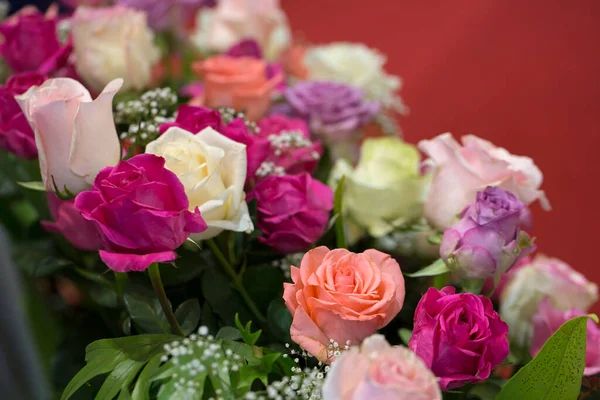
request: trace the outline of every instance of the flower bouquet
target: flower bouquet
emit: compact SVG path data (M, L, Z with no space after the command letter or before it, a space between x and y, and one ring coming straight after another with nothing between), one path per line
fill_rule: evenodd
M547 210L551 207L541 188L542 174L530 158L516 155L474 135L463 136L459 143L449 132L413 145L403 141L397 120L408 111L398 94L401 79L384 71L385 56L359 43L312 45L291 37L285 15L276 0L151 0L70 1L63 13L27 8L0 23L3 84L0 88L0 220L13 241L13 260L22 272L30 303L39 305L29 318L51 386L47 397L113 399L528 399L575 399L600 370L600 330L597 317L586 312L598 298L598 287L560 260L535 253L530 206L538 201Z

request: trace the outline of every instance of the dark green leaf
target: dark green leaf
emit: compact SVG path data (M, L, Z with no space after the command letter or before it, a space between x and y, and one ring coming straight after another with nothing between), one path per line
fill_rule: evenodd
M203 276L202 283L202 290L205 298L214 312L220 316L227 325L234 325L234 315L238 312L245 321L251 320L251 315L242 299L233 289L230 284L229 278L218 268L213 267L206 270Z
M277 298L281 298L283 291L284 276L280 268L269 266L253 266L246 269L243 278L243 283L248 292L257 305L260 310L267 310L272 299Z
M443 274L448 272L449 270L443 260L439 259L430 265L414 273L410 274L404 274L407 276L412 278L423 277L435 276Z
M146 293L139 287L130 286L124 295L124 299L125 305L133 321L138 328L145 333L169 333L171 330L167 319L158 300L151 292Z
M177 309L175 313L176 318L180 325L185 335L189 335L197 328L200 318L201 311L200 306L198 299L189 299L181 304Z
M212 252L206 251L199 252L195 248L190 250L182 248L178 250L179 258L175 261L175 265L161 264L160 267L161 279L165 287L180 285L188 282L200 276L207 267L216 265L216 261L213 256Z
M216 336L216 339L225 339L229 340L234 341L241 339L242 337L239 330L235 328L227 326L225 326L220 329Z
M149 391L152 381L151 380L157 371L160 366L162 354L156 354L146 365L142 371L137 379L134 389L131 396L132 400L149 400Z
M338 181L337 187L335 191L334 204L334 215L336 215L335 225L336 237L336 244L337 248L347 248L347 243L344 223L343 212L343 200L344 186L346 177L344 176Z
M13 256L16 264L26 272L29 276L37 278L51 275L62 269L75 266L68 260L56 256L56 250L50 240L44 240L46 241L29 242L25 245L20 245L16 246Z
M122 389L120 392L119 396L118 396L117 400L131 400L131 395L130 395L128 390L126 389Z
M124 319L122 326L123 333L128 336L132 335L131 334L131 319L132 318L128 317Z
M100 357L90 362L75 375L64 390L60 400L67 400L82 386L87 382L96 376L110 372L118 365L121 360L109 357Z
M576 400L580 392L582 378L585 365L586 351L586 335L589 316L582 316L567 321L549 338L538 355L530 362L516 373L505 385L496 400L512 400L516 399L537 400Z
M276 337L280 338L280 340L287 343L291 342L290 333L290 329L292 322L292 316L282 298L274 298L271 302L268 308L267 317L270 328Z
M235 324L239 331L245 343L251 346L253 346L259 338L263 330L259 330L253 333L252 334L251 327L252 321L248 321L248 322L244 327L240 322L238 314L235 314Z

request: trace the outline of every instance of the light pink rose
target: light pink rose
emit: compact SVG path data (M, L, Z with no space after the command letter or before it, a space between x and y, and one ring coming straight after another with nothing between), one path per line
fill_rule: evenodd
M577 317L587 315L587 313L575 308L565 311L553 307L549 298L545 298L539 305L539 309L533 320L534 329L530 349L531 356L535 357L541 350L546 341L566 322L571 319ZM586 347L586 358L584 376L590 376L600 373L600 327L594 321L590 319L587 326Z
M120 146L112 114L112 100L117 91L122 87L123 79L117 79L109 83L95 100L81 83L69 78L54 78L46 81L40 86L33 86L25 93L15 97L33 129L38 152L42 179L47 190L55 190L54 183L61 192L66 188L74 194L91 187L98 172L105 167L117 165L120 158Z
M547 297L554 308L565 311L574 308L585 311L598 300L598 287L568 265L560 260L542 255L537 255L529 265L524 265L516 271L501 293L500 302L500 313L502 318L509 326L509 336L511 340L522 347L527 346L532 334L533 316L537 313L541 300Z
M332 365L323 386L323 400L329 400L440 400L442 396L436 378L419 357L407 348L399 346L391 347L382 335L373 335L365 340L360 348L356 347L344 352Z
M283 297L293 317L293 321L290 332L291 338L303 348L322 361L329 361L332 355L328 353L327 347L331 339L343 344L349 341L354 346L389 323L401 310L405 295L404 279L398 263L388 255L373 249L357 254L344 249L330 250L322 245L306 253L302 260L300 268L291 267L291 275L294 283L285 283Z
M475 201L476 193L488 186L497 186L515 194L519 200L528 205L536 200L540 200L543 208L549 210L550 206L543 191L539 190L542 183L542 174L531 158L512 155L506 150L473 135L462 136L462 146L448 132L432 139L419 142L418 146L429 158L424 164L433 167L433 178L424 209L425 216L432 226L441 230L450 226L455 222L456 215L465 207Z

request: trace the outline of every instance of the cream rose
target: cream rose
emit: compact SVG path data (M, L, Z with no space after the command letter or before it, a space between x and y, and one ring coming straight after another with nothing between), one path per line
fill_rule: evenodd
M107 82L120 77L124 79L124 89L142 89L150 84L152 76L152 67L158 60L160 56L160 51L153 41L155 36L148 27L146 14L120 5L110 7L98 8L78 7L71 21L74 51L76 56L76 69L78 74L92 89L99 91Z
M220 0L215 9L205 8L198 12L196 24L198 28L191 38L194 45L201 51L223 52L240 41L246 39L254 39L260 46L266 59L271 60L278 59L283 50L287 48L291 41L291 35L286 16L280 5L279 0Z
M367 138L362 144L360 159L355 168L345 159L338 160L332 171L330 182L333 187L342 176L346 177L344 192L344 211L352 222L363 228L367 229L371 236L380 237L389 233L399 226L417 218L421 215L423 210L424 192L427 180L420 176L419 169L420 156L417 149L396 137Z
M419 142L418 148L430 157L425 163L433 170L432 182L424 208L425 216L432 226L441 230L450 226L456 221L457 214L465 207L475 201L477 192L483 190L488 186L498 186L516 195L519 200L528 205L539 199L543 208L549 210L550 206L543 191L539 189L542 183L543 175L530 157L512 155L506 150L476 136L470 135L462 136L462 146L448 132L432 139Z
M33 86L23 94L15 97L34 132L37 147L42 180L47 190L54 190L56 186L61 192L67 190L75 194L91 187L98 172L108 166L115 166L120 161L120 145L112 115L112 101L116 92L122 87L123 79L117 79L109 83L94 101L87 89L80 83L70 78L55 78L47 80L40 86Z
M166 168L175 173L182 182L189 200L190 210L199 209L208 226L206 231L190 236L195 240L204 240L214 237L224 230L247 232L254 230L245 199L244 185L246 176L246 146L231 140L209 127L196 134L177 127L171 127L156 140L147 145L145 152L164 157L166 161Z
M597 285L589 281L581 274L562 261L541 255L537 255L531 264L519 268L502 292L500 303L500 314L502 318L509 326L509 335L512 341L521 346L527 346L532 334L533 318L539 308L540 302L547 297L554 308L565 311L574 308L585 311L598 300L598 289Z
M386 59L381 53L362 44L341 42L311 47L306 53L304 60L307 71L307 79L341 82L363 89L369 99L380 101L384 107L396 109L399 113L404 113L408 110L396 92L401 88L402 82L400 77L387 74L383 69Z

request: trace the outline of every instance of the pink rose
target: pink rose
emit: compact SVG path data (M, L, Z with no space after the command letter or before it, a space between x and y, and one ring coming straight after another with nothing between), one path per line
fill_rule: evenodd
M263 116L269 108L271 103L271 96L274 90L283 78L281 73L269 78L267 65L265 61L249 57L241 57L237 58L225 56L218 56L194 64L193 68L204 80L203 104L209 107L231 107L237 110L244 110L249 119L256 120Z
M54 190L56 186L61 191L66 189L75 194L90 187L99 171L105 167L118 164L121 152L119 141L113 119L112 106L113 98L122 85L122 79L117 79L109 83L95 100L81 83L69 78L54 78L46 81L40 86L33 86L23 94L15 97L35 134L42 179L47 190Z
M439 291L431 287L418 303L414 318L414 329L408 347L418 355L440 380L440 386L445 391L461 387L466 384L479 382L489 378L492 369L501 363L509 354L509 345L507 337L508 327L494 310L489 298L468 293L455 294L455 287L446 287Z
M543 298L548 297L553 307L565 311L575 308L586 312L592 304L598 300L598 288L596 284L587 280L584 276L565 263L558 259L538 254L528 265L524 265L515 272L510 280L504 287L500 296L500 311L502 318L510 327L510 340L522 347L526 347L532 335L533 318Z
M143 271L152 263L173 261L177 256L175 250L193 233L201 233L208 228L197 207L194 213L188 211L189 202L182 184L175 174L165 168L165 159L151 154L141 154L120 163L115 167L107 167L98 174L91 190L80 193L75 200L75 207L86 219L94 222L101 235L106 250L101 250L99 254L108 267L118 272Z
M307 249L319 239L325 231L329 220L329 214L333 207L333 193L331 188L304 173L300 175L274 176L268 177L259 183L250 195L257 200L258 227L263 232L263 236L259 237L259 241L271 247L284 254L293 253Z
M206 127L210 127L232 140L246 145L247 155L247 180L254 176L257 170L268 155L270 145L268 141L256 135L250 133L243 119L237 118L227 124L223 123L220 112L206 107L188 105L184 104L179 106L176 119L174 122L162 124L159 128L160 134L164 133L167 129L173 126L179 127L195 134L201 131Z
M353 345L357 345L377 330L385 326L396 316L403 306L405 294L404 280L398 263L388 255L373 249L357 254L344 249L330 250L323 245L307 252L303 257L300 268L291 267L292 283L284 283L284 300L293 317L290 333L293 341L322 361L330 361L332 354L328 354L327 347L331 339L343 344L349 341Z
M272 115L261 120L258 124L259 131L257 136L269 140L271 149L270 153L265 161L272 164L273 167L279 167L284 172L291 175L305 172L312 174L315 170L322 154L323 150L320 141L311 141L310 135L307 124L304 120L291 118L283 115Z
M515 194L526 206L539 199L545 210L551 208L543 191L538 190L542 183L542 174L531 158L512 155L507 151L473 135L467 135L462 138L463 146L456 142L450 133L445 133L431 140L424 140L418 143L418 148L430 157L425 163L433 166L433 178L424 210L426 219L436 228L443 229L453 225L456 215L465 207L475 201L476 193L488 186L497 186Z
M52 63L59 59L66 63L66 57L62 54L68 51L67 46L60 43L57 34L57 19L53 16L45 16L37 10L31 10L12 17L0 24L0 54L14 73L36 71L48 74L52 73L46 65L47 62ZM61 67L55 64L55 68Z
M20 107L14 97L25 92L32 86L40 85L45 81L46 76L33 72L22 73L11 76L7 81L5 85L0 86L0 148L26 159L36 159L38 154L35 140L34 133Z
M365 340L360 347L355 347L346 351L334 361L324 383L322 391L324 400L441 400L442 396L436 378L419 357L407 348L399 346L391 347L382 335L373 335Z
M81 250L92 251L100 249L102 245L98 231L94 223L83 218L80 212L74 207L74 199L68 200L61 200L53 192L48 192L47 197L48 203L52 217L55 222L47 221L42 221L41 223L45 230L63 235L73 246Z
M573 318L586 315L587 313L575 308L565 311L553 307L549 298L545 298L540 304L537 312L533 319L533 334L530 349L531 356L534 357L539 353L546 342L564 323ZM590 376L600 373L600 329L596 323L590 319L587 326L586 349L586 358L584 376Z

